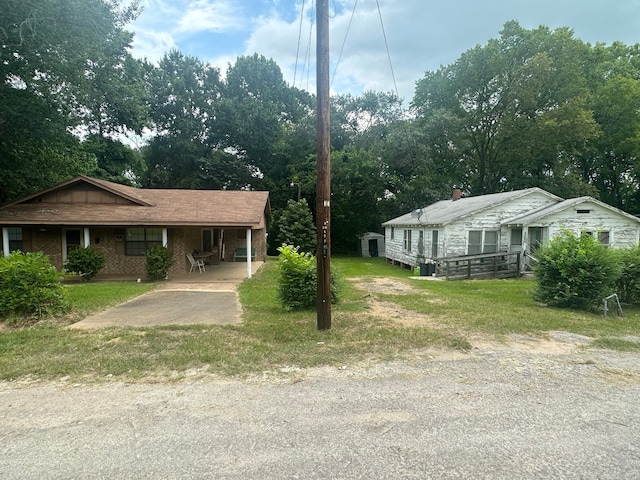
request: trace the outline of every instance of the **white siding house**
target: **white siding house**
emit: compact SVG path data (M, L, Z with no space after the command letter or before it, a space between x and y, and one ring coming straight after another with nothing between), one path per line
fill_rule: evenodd
M420 263L420 259L437 259L496 252L516 252L533 253L539 244L567 228L577 234L584 231L591 233L608 246L622 248L638 245L640 238L640 219L590 197L582 197L565 200L539 188L530 188L524 190L461 198L458 193L450 200L444 200L385 222L385 252L388 261L413 267ZM522 254L521 263L525 268L526 256Z

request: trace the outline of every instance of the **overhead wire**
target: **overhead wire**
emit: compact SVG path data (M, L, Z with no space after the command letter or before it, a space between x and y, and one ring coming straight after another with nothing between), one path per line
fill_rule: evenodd
M303 22L304 18L305 0L303 0L301 10L300 22L299 29L297 45L295 65L294 69L294 73L293 86L295 87L296 83L298 63L299 59L299 54L301 42L301 38Z
M376 4L389 64L395 92L399 98L399 94L394 69L385 28L379 0L376 0ZM338 58L331 79L332 86L344 52L344 50L354 17L358 2L358 0L355 0L345 35L343 40ZM304 15L306 0L302 0L302 4L298 37L298 42L296 54L296 60L294 72L294 88L296 83L302 34L302 29L304 21ZM309 36L304 64L307 72L307 90L309 87L312 36L313 28L313 15L310 15L310 21ZM315 6L314 1L312 0L311 5L312 13ZM335 0L333 0L334 6L334 12L337 12ZM301 76L303 78L305 69L303 66Z
M384 39L386 49L389 63L392 77L396 94L399 99L399 95L392 62L385 29L380 7L379 0L376 0L377 7Z
M355 13L358 1L359 0L355 0L351 15L345 35L341 48L338 59L334 68L334 71L331 80L330 85L332 85L340 63L345 45L348 37L351 26Z

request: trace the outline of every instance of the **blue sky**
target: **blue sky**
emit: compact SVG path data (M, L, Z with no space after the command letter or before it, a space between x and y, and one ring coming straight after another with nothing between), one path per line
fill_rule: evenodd
M427 72L453 62L465 51L498 35L505 21L516 20L525 28L534 28L541 25L572 28L576 37L593 44L599 42L608 44L617 40L630 44L640 43L640 0L387 0L330 0L332 15L330 22L332 73L336 69L331 91L356 95L365 90L390 91L396 88L407 104L412 100L415 82ZM156 61L172 47L219 67L224 72L229 63L233 64L238 56L257 53L276 60L289 84L315 91L315 40L313 0L142 0L144 9L138 20L126 27L135 33L133 55ZM392 76L378 10L379 4L393 67ZM307 49L312 53L310 59L305 61ZM341 51L340 62L335 69Z

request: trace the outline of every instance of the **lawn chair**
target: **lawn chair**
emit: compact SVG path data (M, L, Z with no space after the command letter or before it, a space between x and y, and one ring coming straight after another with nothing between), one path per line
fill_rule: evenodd
M205 265L203 260L201 259L196 259L191 255L193 254L188 254L186 255L191 265L190 272L190 273L194 271L197 268L199 271L201 273L205 271Z

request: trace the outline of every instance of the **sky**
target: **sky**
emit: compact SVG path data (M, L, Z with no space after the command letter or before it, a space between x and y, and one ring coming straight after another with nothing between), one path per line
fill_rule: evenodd
M570 27L575 37L592 44L619 41L630 45L640 42L640 0L329 0L330 9L331 93L358 95L365 91L397 92L407 105L413 98L415 83L427 72L452 63L464 52L497 37L505 22L516 19L527 30L543 25L551 28ZM288 84L315 93L315 0L142 0L143 11L136 21L125 27L134 33L133 55L156 63L167 51L174 48L220 68L222 74L239 56L257 53L273 60L279 65Z

